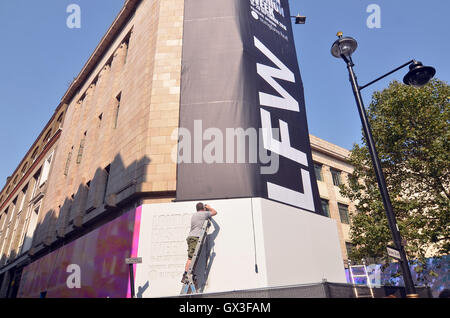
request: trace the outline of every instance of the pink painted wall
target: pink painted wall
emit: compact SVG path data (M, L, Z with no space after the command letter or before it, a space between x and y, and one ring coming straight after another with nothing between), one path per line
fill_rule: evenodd
M136 257L139 235L139 230L141 207L132 210L69 244L43 257L24 268L19 290L18 297L31 298L38 298L41 292L47 291L46 298L124 298L130 296L129 275L129 267L125 263L125 258ZM81 272L81 288L68 289L67 280L72 273L67 271L69 264L76 264L80 266Z

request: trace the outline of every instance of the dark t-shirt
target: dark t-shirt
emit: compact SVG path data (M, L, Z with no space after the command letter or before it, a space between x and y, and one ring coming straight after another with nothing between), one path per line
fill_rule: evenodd
M188 236L196 237L200 237L201 233L201 230L204 223L207 219L211 218L211 212L207 211L200 211L195 213L194 213L191 219L191 228L190 232Z

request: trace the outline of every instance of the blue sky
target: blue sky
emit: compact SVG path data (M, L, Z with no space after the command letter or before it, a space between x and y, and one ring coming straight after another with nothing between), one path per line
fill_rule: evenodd
M351 90L345 65L342 61L332 57L329 50L339 29L358 40L359 47L354 56L355 68L361 85L414 58L436 67L438 78L449 82L448 52L450 52L448 14L450 10L450 0L371 0L318 1L314 0L289 0L293 16L299 12L307 16L307 25L294 26L294 34L305 91L307 114L310 133L348 149L361 138L360 122ZM0 1L0 32L2 43L0 50L0 146L2 155L0 161L0 188L17 166L55 110L72 80L79 72L123 5L124 0L15 0L11 1ZM66 25L66 7L73 2L81 7L81 29L69 29ZM381 29L369 29L365 22L370 15L366 10L370 4L377 4L381 9ZM406 70L399 72L364 91L365 103L369 104L372 91L385 88L391 80L403 78Z
M450 11L450 1L446 0L345 0L341 1L289 0L292 15L299 13L307 16L307 25L294 26L296 47L304 86L309 130L312 134L351 150L352 144L361 140L361 126L345 63L341 60L333 57L330 53L331 46L336 39L336 31L343 31L345 35L354 37L358 42L358 48L353 57L356 75L361 86L414 58L437 69L436 77L449 83L450 79L449 57L450 47L449 37L450 29L447 16ZM383 90L393 80L402 81L408 69L406 68L363 90L363 96L366 106L370 104L372 93L376 90ZM365 12L370 4L377 4L381 10L381 29L368 29L366 22L371 13Z

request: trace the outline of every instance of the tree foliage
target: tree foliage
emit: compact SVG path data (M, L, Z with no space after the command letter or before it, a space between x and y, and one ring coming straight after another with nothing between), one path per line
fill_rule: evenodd
M450 229L449 196L450 184L449 171L450 163L449 158L450 86L446 83L435 79L420 89L404 85L394 81L383 91L374 93L371 103L367 111L379 157L381 161L394 211L402 238L407 240L406 250L408 257L423 264L425 258L432 252L434 256L447 255L450 248ZM341 193L356 203L356 212L352 215L351 234L352 242L355 246L350 256L352 259L375 258L387 260L386 245L392 245L391 235L365 138L363 136L361 145L355 144L351 152L350 160L354 168L353 174L349 176L349 184L341 186ZM416 267L423 270L421 266Z

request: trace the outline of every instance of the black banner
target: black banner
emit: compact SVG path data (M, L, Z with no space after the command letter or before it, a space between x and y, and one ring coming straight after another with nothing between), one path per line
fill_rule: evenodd
M186 0L183 43L177 185L177 200L196 200L253 197L261 197L277 201L310 211L322 214L311 153L304 101L303 86L299 70L294 43L288 0Z

